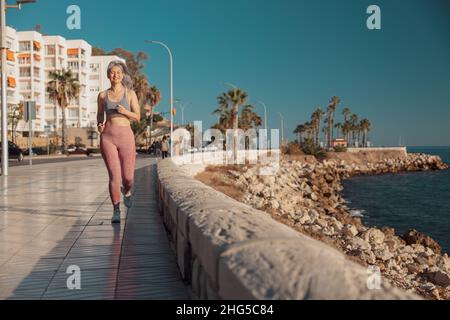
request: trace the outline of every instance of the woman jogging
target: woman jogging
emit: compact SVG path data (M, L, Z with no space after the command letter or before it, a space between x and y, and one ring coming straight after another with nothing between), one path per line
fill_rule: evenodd
M130 125L131 121L140 121L140 110L138 100L136 94L132 89L132 81L126 65L120 61L112 61L109 65L107 71L107 76L111 83L111 87L107 90L99 93L97 100L98 104L97 123L100 134L100 143L101 153L107 168L109 176L109 192L114 209L111 221L113 223L120 223L120 203L121 199L120 192L124 197L124 203L127 208L130 208L132 204L132 190L134 179L134 172L136 152L134 134ZM106 112L106 123L104 118Z

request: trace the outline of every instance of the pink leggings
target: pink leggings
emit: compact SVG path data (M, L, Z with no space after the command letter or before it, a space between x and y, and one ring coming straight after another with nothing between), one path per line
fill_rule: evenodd
M110 195L113 205L120 203L121 197L120 187L122 182L124 189L124 193L126 194L132 189L134 180L134 173L136 153L134 135L130 126L111 125L107 123L100 137L100 145L102 156L107 167L110 181L109 182L109 189Z

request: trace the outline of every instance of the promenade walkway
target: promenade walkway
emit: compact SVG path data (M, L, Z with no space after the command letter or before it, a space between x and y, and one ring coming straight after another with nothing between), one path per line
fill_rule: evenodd
M129 211L122 205L122 224L110 225L112 207L107 189L108 177L103 161L100 157L90 161L76 161L9 168L9 177L0 176L0 299L189 299L188 292L178 272L175 255L172 250L162 223L157 207L154 186L155 160L150 158L138 158L136 162L134 204ZM67 280L74 275L67 273L69 266L79 267L81 289L68 289Z

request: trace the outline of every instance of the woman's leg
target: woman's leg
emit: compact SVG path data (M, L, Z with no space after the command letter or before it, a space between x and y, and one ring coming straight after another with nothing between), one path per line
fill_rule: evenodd
M136 151L134 135L130 127L121 137L121 141L119 143L118 150L121 168L122 179L122 183L124 188L124 194L128 196L131 192L133 186L134 180L135 161L136 155Z
M101 150L102 156L107 167L108 172L109 176L109 191L112 203L115 205L119 204L121 199L120 193L121 175L120 163L118 151L117 147L112 142L106 135L102 134L101 141Z

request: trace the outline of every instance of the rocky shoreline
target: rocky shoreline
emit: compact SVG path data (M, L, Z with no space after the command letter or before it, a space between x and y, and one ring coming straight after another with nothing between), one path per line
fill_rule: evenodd
M410 230L406 235L398 236L393 228L370 228L363 225L360 218L353 217L340 192L343 190L342 180L357 175L369 175L410 171L443 170L449 167L437 156L422 154L409 154L405 157L389 158L362 164L349 163L344 160L303 161L282 157L280 161L280 170L276 176L258 176L258 166L246 166L220 171L220 178L223 183L239 190L242 196L240 200L256 208L270 213L276 219L298 230L335 247L345 253L350 259L367 266L377 266L380 270L383 278L396 286L430 299L450 299L450 260L447 254L441 254L441 247L431 238L415 230Z

